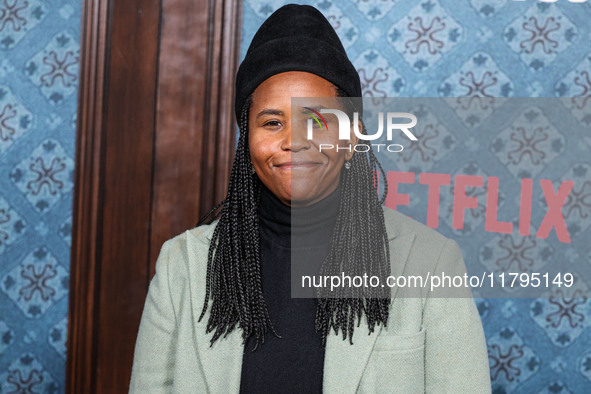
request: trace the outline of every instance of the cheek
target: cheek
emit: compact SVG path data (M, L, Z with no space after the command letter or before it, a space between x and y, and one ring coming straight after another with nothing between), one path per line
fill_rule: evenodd
M273 155L274 151L272 141L266 138L259 133L253 133L249 138L249 146L251 158L252 162L256 169L264 170L267 166L266 165L269 161Z
M346 159L347 155L350 155L349 150L349 142L341 140L332 136L326 136L322 138L314 138L314 144L318 150L320 152L324 155L332 167L337 166L343 163ZM353 149L352 145L350 149Z
M340 172L346 159L345 155L349 151L342 150L338 152L338 153L334 150L329 158L330 163L330 167L328 170L327 176L330 180L327 179L327 183L335 180Z
M335 122L329 122L329 132L325 133L319 132L315 133L312 142L322 154L324 154L333 165L336 162L344 162L348 156L352 156L352 152L349 152L349 145L350 141L339 139L338 127ZM352 145L350 150L353 150ZM339 147L337 152L337 146Z

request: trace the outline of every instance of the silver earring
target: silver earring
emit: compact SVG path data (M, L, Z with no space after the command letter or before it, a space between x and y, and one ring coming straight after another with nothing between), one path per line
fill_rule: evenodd
M254 167L251 163L250 169L250 173L254 175L256 172Z
M344 168L345 166L345 169L349 170L351 168L351 164L350 161L345 161Z

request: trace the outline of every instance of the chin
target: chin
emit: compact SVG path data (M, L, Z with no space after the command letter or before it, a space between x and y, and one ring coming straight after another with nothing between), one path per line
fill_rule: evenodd
M318 193L315 189L313 190L309 188L297 188L292 186L291 195L290 199L293 205L305 204L313 200L317 197Z

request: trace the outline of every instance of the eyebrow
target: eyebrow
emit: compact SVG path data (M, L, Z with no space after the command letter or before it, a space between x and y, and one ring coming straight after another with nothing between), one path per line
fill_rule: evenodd
M283 116L285 115L283 111L275 109L264 109L258 113L256 117L257 119L262 116L267 115Z
M314 106L302 107L302 113L304 113L306 109L307 110L309 111L310 110L318 112L322 109L326 109L327 107L320 105L317 106Z

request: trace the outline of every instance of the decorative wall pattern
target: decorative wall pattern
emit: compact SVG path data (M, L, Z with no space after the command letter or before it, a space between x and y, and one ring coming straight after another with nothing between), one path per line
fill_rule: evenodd
M72 0L0 0L0 393L64 392L66 353L69 265L72 219L72 197L74 173L76 108L77 102L81 2Z
M591 3L572 3L562 0L552 3L535 0L407 0L292 1L317 7L333 24L361 77L365 97L473 97L467 107L453 108L464 122L464 128L440 130L442 143L433 148L427 140L415 151L408 150L396 164L399 171L431 172L500 176L499 209L517 203L520 178L576 180L575 186L563 209L573 241L569 248L557 240L555 234L543 242L534 242L537 238L518 238L483 231L483 210L472 210L462 231L451 229L450 202L442 198L439 231L459 242L465 258L487 265L499 260L510 261L516 253L543 266L551 259L562 258L569 264L586 267L591 263L590 231L591 215L591 137L573 127L569 133L549 127L546 114L524 110L514 118L523 124L537 123L547 131L547 140L534 142L527 133L514 140L507 138L508 131L495 135L479 133L478 128L495 109L491 104L488 114L481 109L477 118L468 106L484 104L479 97L580 97L570 106L569 122L580 122L589 130L591 115L582 106L591 96ZM591 391L591 317L589 301L577 299L508 299L478 299L477 303L487 337L493 392L583 393ZM259 26L272 12L288 2L278 0L245 0L243 26L242 57ZM519 142L531 142L534 161L527 165L515 165ZM412 203L400 211L425 222L424 204ZM543 196L539 188L534 190L533 208L543 217ZM466 161L459 163L453 152L466 152ZM413 155L423 159L404 162ZM536 151L546 153L538 157Z

